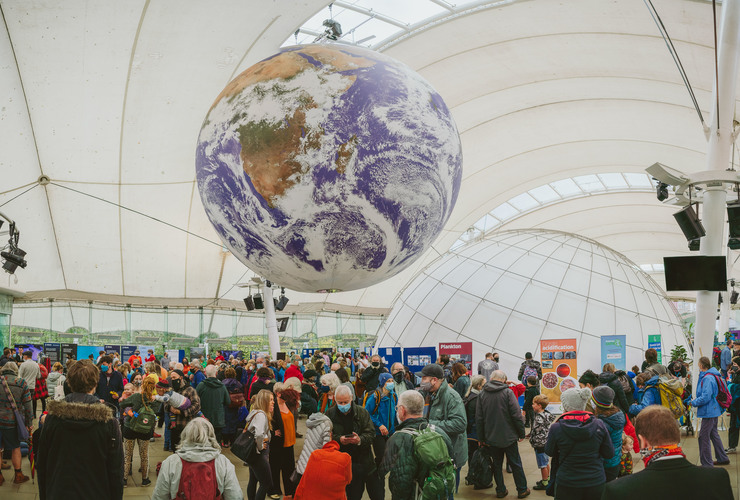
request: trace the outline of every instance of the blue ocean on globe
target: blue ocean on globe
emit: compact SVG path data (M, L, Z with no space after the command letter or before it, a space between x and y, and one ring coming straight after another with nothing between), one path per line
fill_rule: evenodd
M306 292L355 290L380 282L408 267L429 248L447 222L457 198L462 174L462 153L458 131L445 102L425 79L400 62L370 50L344 45L306 45L289 47L247 69L227 85L211 107L203 123L197 144L196 173L201 199L210 221L229 250L254 272L290 289Z

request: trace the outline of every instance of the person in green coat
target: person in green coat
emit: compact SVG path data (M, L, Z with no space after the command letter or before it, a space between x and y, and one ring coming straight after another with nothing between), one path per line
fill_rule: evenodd
M201 410L206 418L210 421L214 428L217 439L220 444L222 441L221 431L225 425L225 409L231 402L228 391L224 385L217 377L218 368L214 365L208 365L205 370L206 379L197 386L196 390L201 402Z
M425 410L429 422L442 430L449 436L454 450L453 457L456 469L456 493L459 486L460 471L467 461L468 449L466 432L467 428L467 419L464 405L459 394L449 386L445 378L443 368L437 364L429 364L422 369L421 374L422 379L420 389L427 403Z
M148 451L150 439L152 438L155 424L151 423L151 429L145 433L134 431L132 427L133 415L142 412L145 406L155 414L159 412L161 403L153 398L155 391L155 383L153 378L147 377L142 384L141 392L133 394L119 403L124 417L123 437L124 441L124 486L127 486L127 479L131 472L134 445L138 445L141 464L142 486L147 486L152 483L148 476L149 469L148 465Z

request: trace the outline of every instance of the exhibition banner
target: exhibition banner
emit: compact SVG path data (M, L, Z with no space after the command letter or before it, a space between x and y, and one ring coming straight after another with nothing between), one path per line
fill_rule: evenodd
M89 346L77 345L77 360L87 359L91 359L94 363L96 361L99 355L100 351L105 349L101 346ZM92 358L89 356L92 355Z
M154 352L156 351L155 346L147 345L138 345L140 346L136 346L140 352L140 355L142 359L142 361L146 362L145 360L148 356L148 350L151 350L150 349Z
M399 362L403 364L402 349L399 347L392 347L384 348L382 347L378 349L378 354L386 368L390 371L392 364Z
M119 357L121 357L122 358L121 345L104 345L104 346L103 350L108 354L112 355L114 353L118 353ZM128 357L124 358L126 359L122 359L122 362L123 362L127 361Z
M170 362L181 362L184 357L184 350L172 349L168 349L165 351L170 359Z
M626 335L607 335L601 337L601 359L602 367L609 362L615 365L616 370L622 370L626 371Z
M61 355L64 363L67 360L69 355L71 355L73 359L77 359L77 344L73 343L61 343L60 347Z
M421 371L424 366L436 362L437 358L436 347L419 347L417 348L403 348L403 354L404 364L409 367L409 370L413 373L417 373Z
M555 413L562 413L562 408L560 396L567 389L579 387L577 379L577 356L576 339L559 339L555 340L541 340L540 345L541 366L542 370L541 393L549 398L548 411Z
M313 349L305 348L303 349L302 350L302 357L303 359L307 358L311 358L314 354L316 352L321 350L319 349Z
M14 344L17 353L19 348L23 348L24 352L28 351L32 351L32 358L34 361L38 361L39 354L43 354L43 344L24 344L26 343L19 344L18 343Z
M652 348L657 350L657 359L659 364L662 364L662 342L661 335L660 334L656 335L648 335L648 349Z
M439 343L439 355L446 354L450 356L450 363L453 364L457 362L463 363L468 371L468 375L472 375L472 342L455 342L451 343Z
M58 362L60 362L61 350L61 343L44 343L43 351L45 356L49 359L51 364Z
M232 355L233 355L235 359L239 359L239 360L243 359L243 352L240 350L221 350L222 356L228 361Z
M120 348L121 348L120 355L123 362L127 362L132 355L134 355L135 351L137 350L137 346L133 345L121 345ZM139 356L142 357L142 362L145 356L141 356L141 351ZM144 350L144 355L146 352Z

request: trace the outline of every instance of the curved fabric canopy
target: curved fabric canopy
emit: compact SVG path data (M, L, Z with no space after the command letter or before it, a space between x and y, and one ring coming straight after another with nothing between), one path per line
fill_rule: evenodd
M196 141L205 112L225 85L244 69L277 51L301 26L300 38L311 37L307 22L325 17L327 0L210 2L149 0L103 1L0 0L4 25L0 32L0 138L0 210L19 223L21 248L27 251L28 267L0 280L0 286L24 290L29 299L82 297L86 300L203 305L219 299L240 301L247 291L235 285L248 282L253 274L224 250L206 217L196 189L194 161ZM417 272L452 245L484 215L512 198L546 184L588 174L641 173L656 161L686 172L705 170L706 142L699 119L668 50L642 0L606 0L463 2L457 7L442 1L412 1L434 7L424 19L399 10L400 21L383 17L393 3L364 1L334 3L333 9L346 30L356 29L341 42L360 41L408 64L432 83L450 107L462 136L464 159L463 182L455 210L433 249L399 276L365 290L330 295L290 293L290 308L313 310L384 311ZM617 189L549 203L506 221L499 229L530 228L553 229L582 235L617 250L639 265L660 264L663 256L688 254L687 243L671 216L676 209L659 203L652 192ZM712 3L704 0L653 0L682 60L706 121L710 116L714 72Z

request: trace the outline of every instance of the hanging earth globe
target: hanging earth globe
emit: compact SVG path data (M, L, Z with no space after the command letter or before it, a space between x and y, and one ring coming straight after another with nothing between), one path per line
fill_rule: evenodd
M281 285L302 292L354 290L378 283L408 267L430 247L450 216L459 191L462 171L461 145L457 128L445 103L427 81L400 62L370 50L344 45L308 45L288 47L247 69L226 86L207 113L197 144L196 171L200 196L209 219L228 249L251 270Z

